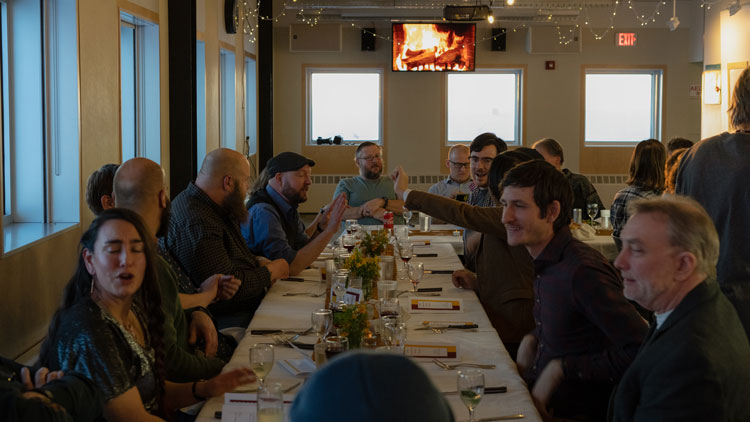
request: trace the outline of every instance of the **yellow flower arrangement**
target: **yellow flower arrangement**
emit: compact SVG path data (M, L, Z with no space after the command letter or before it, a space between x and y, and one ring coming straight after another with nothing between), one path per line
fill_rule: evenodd
M359 248L366 256L373 257L378 257L384 253L389 242L388 233L382 229L375 231L369 232L365 234L360 244Z
M379 277L379 257L366 257L359 249L354 249L350 257L345 262L344 267L350 270L351 277L362 277L362 288L366 299L370 299L373 291L373 284Z

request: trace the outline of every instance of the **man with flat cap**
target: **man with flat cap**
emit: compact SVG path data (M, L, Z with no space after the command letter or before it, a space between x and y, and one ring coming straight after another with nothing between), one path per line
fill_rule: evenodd
M296 275L311 264L319 255L336 232L346 205L346 198L342 193L333 200L306 230L298 212L298 205L306 201L311 181L311 168L315 165L314 161L293 152L282 152L269 160L265 169L268 179L265 188L254 191L247 204L249 211L249 218L242 228L242 232L249 248L253 254L273 259L285 259L289 265L291 275Z

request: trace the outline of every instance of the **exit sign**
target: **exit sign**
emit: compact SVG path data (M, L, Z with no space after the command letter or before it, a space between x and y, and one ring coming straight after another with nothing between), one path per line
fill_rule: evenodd
M615 39L617 46L633 46L637 45L637 38L635 33L616 33Z

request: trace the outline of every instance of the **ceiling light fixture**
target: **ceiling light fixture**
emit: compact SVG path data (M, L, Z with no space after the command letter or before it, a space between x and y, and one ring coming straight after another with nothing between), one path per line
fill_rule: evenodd
M444 7L443 12L444 20L451 21L479 21L487 19L492 15L489 6L485 5L469 6L451 6L449 5Z
M487 18L487 20L489 24L493 24L495 20L493 15L491 14L489 14Z
M669 20L667 24L670 30L671 31L675 31L678 27L680 23L680 22L676 15L676 0L673 0L673 15Z
M736 1L736 2L730 5L728 9L730 17L736 14L741 8L742 7L739 0Z

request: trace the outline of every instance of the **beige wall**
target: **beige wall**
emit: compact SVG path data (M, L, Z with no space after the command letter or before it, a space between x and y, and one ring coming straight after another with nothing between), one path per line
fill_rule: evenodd
M696 139L699 135L700 108L699 101L688 97L689 84L700 82L700 65L689 65L690 32L687 28L671 32L660 26L650 29L637 29L638 46L629 49L615 47L612 33L600 41L595 40L589 31L583 31L583 52L579 54L526 54L526 29L508 33L507 52L492 52L488 41L477 44L477 67L520 65L526 67L524 142L527 146L542 137L555 137L565 148L567 167L589 173L624 173L632 149L587 148L587 165L582 165L580 106L582 65L664 66L666 87L663 139L680 136ZM376 52L360 52L360 34L358 29L344 25L343 53L290 53L288 27L276 28L274 44L274 153L288 150L306 153L322 163L314 169L316 174L354 173L351 148L303 147L303 121L304 105L303 86L305 65L369 65L385 67L385 152L388 168L403 163L412 174L436 174L444 170L441 159L444 118L442 94L445 78L440 74L391 73L389 41L378 39ZM478 39L489 37L489 28L478 26ZM556 71L545 70L544 60L556 60ZM378 27L378 33L388 34L390 27Z
M729 123L727 111L731 94L728 84L728 69L741 63L750 63L750 8L745 6L733 16L729 16L728 8L730 1L724 1L705 11L704 58L704 65L711 65L719 64L721 68L721 104L715 105L702 105L701 126L701 137L708 137L729 130Z

